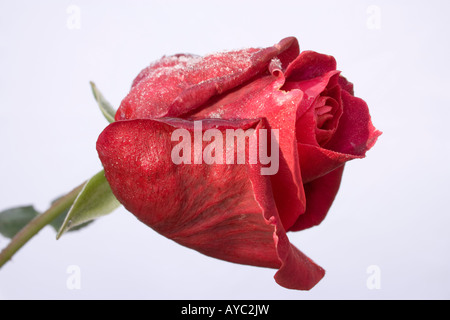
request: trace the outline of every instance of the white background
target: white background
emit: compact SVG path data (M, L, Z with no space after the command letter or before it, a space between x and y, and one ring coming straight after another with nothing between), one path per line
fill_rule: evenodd
M139 222L127 211L120 209L79 232L68 234L56 242L54 229L46 227L21 250L0 271L0 299L449 299L450 295L449 134L449 42L448 1L241 1L16 1L1 0L0 10L0 210L31 203L43 211L55 197L68 191L101 169L95 148L97 136L107 124L97 107L90 90L89 81L93 81L116 108L129 89L131 82L140 70L163 55L184 52L200 54L252 46L263 47L273 45L286 36L297 36L302 50L313 50L335 56L340 70L355 84L355 94L368 102L375 126L384 133L365 159L347 164L339 194L326 220L318 227L289 235L291 242L327 270L325 278L309 292L283 289L272 279L276 270L237 265L207 257L164 238ZM79 266L81 288L72 290L67 287L68 267ZM367 268L373 265L379 267L381 288L369 290ZM73 12L71 5L79 9L79 29ZM9 241L0 236L0 249Z

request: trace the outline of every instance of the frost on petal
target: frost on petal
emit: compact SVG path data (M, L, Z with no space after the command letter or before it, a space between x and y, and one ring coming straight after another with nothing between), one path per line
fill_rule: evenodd
M260 165L247 162L241 165L215 164L174 164L171 158L171 152L177 141L172 141L172 133L179 128L189 131L194 145L195 127L192 121L176 119L163 119L157 120L142 119L116 122L107 127L100 136L97 143L97 149L105 170L105 174L117 199L141 221L163 235L185 246L212 257L237 263L279 269L275 276L276 282L287 288L307 290L313 287L324 275L324 271L290 243L280 219L272 194L271 179L267 176L262 176L259 171ZM265 123L260 120L204 120L202 130L215 129L226 133L226 129L254 129L256 135Z
M131 90L122 102L116 114L116 120L125 120L141 118L179 117L199 107L215 95L220 94L236 87L256 76L265 73L272 58L278 57L283 65L287 65L298 53L298 41L293 37L284 39L274 46L262 49L252 48L234 51L219 52L202 57L191 55L177 55L163 58L142 71L135 80Z

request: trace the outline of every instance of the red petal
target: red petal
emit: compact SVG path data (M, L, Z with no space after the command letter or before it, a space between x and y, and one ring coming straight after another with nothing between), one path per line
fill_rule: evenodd
M306 210L304 214L300 216L296 222L289 231L298 231L318 225L324 220L332 204L339 189L344 168L344 164L333 171L323 176L304 185L306 197Z
M367 150L371 149L380 133L372 125L367 105L364 101L351 95L354 86L343 77L339 75L339 71L334 70L335 62L332 57L310 52L303 57L297 58L288 68L286 75L291 74L283 88L287 90L299 89L305 92L305 97L302 101L298 112L297 129L297 135L300 165L303 183L308 183L334 170L350 160L364 157ZM330 96L340 105L333 116L331 130L324 132L315 129L317 125L314 107L321 95ZM307 63L317 64L317 69Z
M284 85L282 89L287 91L291 90L298 89L305 93L297 111L297 117L296 134L298 142L319 146L320 142L329 141L330 137L334 132L342 112L340 89L338 85L339 71L333 70L315 78L306 80L293 82L288 80ZM330 132L326 133L325 137L318 137L316 133L319 123L316 122L316 116L315 107L321 104L320 103L321 94L325 95L322 99L329 96L335 100L336 106L334 109L332 121L333 125Z
M298 54L298 43L295 38L291 37L282 40L277 45L263 49L257 49L251 48L238 51L232 51L214 54L203 57L188 55L178 55L164 58L142 71L134 83L130 92L122 102L116 114L116 120L144 118L178 117L197 108L214 96L234 88L259 74L265 72L269 63L274 57L278 57L284 65L288 65L289 60Z
M290 243L282 223L280 223L280 219L272 213L277 211L275 202L272 196L273 192L271 185L266 177L261 176L257 170L258 166L252 166L249 171L254 190L255 198L263 212L266 221L270 221L275 227L275 231L273 235L279 259L282 263L275 277L276 282L282 286L287 288L294 289L308 290L312 288L322 279L325 274L324 270Z
M336 71L336 62L333 56L318 53L313 51L303 51L288 67L285 74L286 77L289 81L296 82L309 80L318 77L320 77L331 71Z
M339 167L345 163L353 159L362 158L361 156L357 156L340 153L312 145L298 143L298 151L302 175L303 183L307 183L312 181L325 175Z
M359 157L364 157L366 152L374 145L377 139L382 134L372 124L367 104L361 99L353 96L343 89L342 94L343 108L343 113L339 121L339 125L333 137L325 147L328 149L341 153L352 155Z
M279 146L280 150L279 169L278 173L271 177L276 204L284 227L288 229L305 210L305 201L300 171L296 139L295 134L297 110L303 98L303 93L299 90L292 90L288 92L280 90L285 80L282 71L272 68L273 75L266 76L253 81L237 90L225 95L221 98L192 116L192 119L220 118L225 119L248 119L263 118L267 119L270 128L279 130Z
M274 277L279 284L288 288L306 290L311 288L324 276L324 271L291 244L280 221L274 201L269 177L260 175L259 165L195 164L185 164L175 165L171 158L171 151L175 143L171 141L172 132L178 128L184 128L194 136L192 122L173 119L169 120L137 120L116 122L108 126L98 138L97 149L105 170L105 174L117 199L140 220L165 236L181 244L213 257L237 263L280 269ZM264 122L211 120L203 122L203 129L215 128L223 132L228 128L253 128L260 129Z
M346 78L341 75L339 78L339 85L343 90L347 91L350 95L354 95L354 90L353 83L349 82Z

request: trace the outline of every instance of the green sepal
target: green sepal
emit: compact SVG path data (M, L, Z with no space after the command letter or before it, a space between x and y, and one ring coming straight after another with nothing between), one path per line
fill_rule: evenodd
M103 169L91 178L84 186L68 212L62 225L57 234L57 240L66 232L76 227L110 213L119 207L120 204L113 194L109 184L105 177Z
M99 91L94 82L91 81L90 83L93 94L101 111L109 123L111 123L115 121L115 114L116 112L109 102L105 99L101 92Z

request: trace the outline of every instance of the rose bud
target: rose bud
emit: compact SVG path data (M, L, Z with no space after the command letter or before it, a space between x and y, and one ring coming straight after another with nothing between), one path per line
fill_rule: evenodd
M121 103L113 123L102 132L97 142L97 150L113 193L126 209L151 228L178 243L212 257L237 263L278 269L274 279L281 286L292 289L309 290L325 275L323 270L288 241L287 232L300 230L317 225L324 219L338 191L345 163L351 159L363 158L381 133L372 126L367 104L353 95L353 85L340 75L333 57L309 51L300 53L297 40L293 37L284 39L274 46L262 49L254 48L216 53L202 57L182 54L162 58L143 70L133 82L131 90Z

